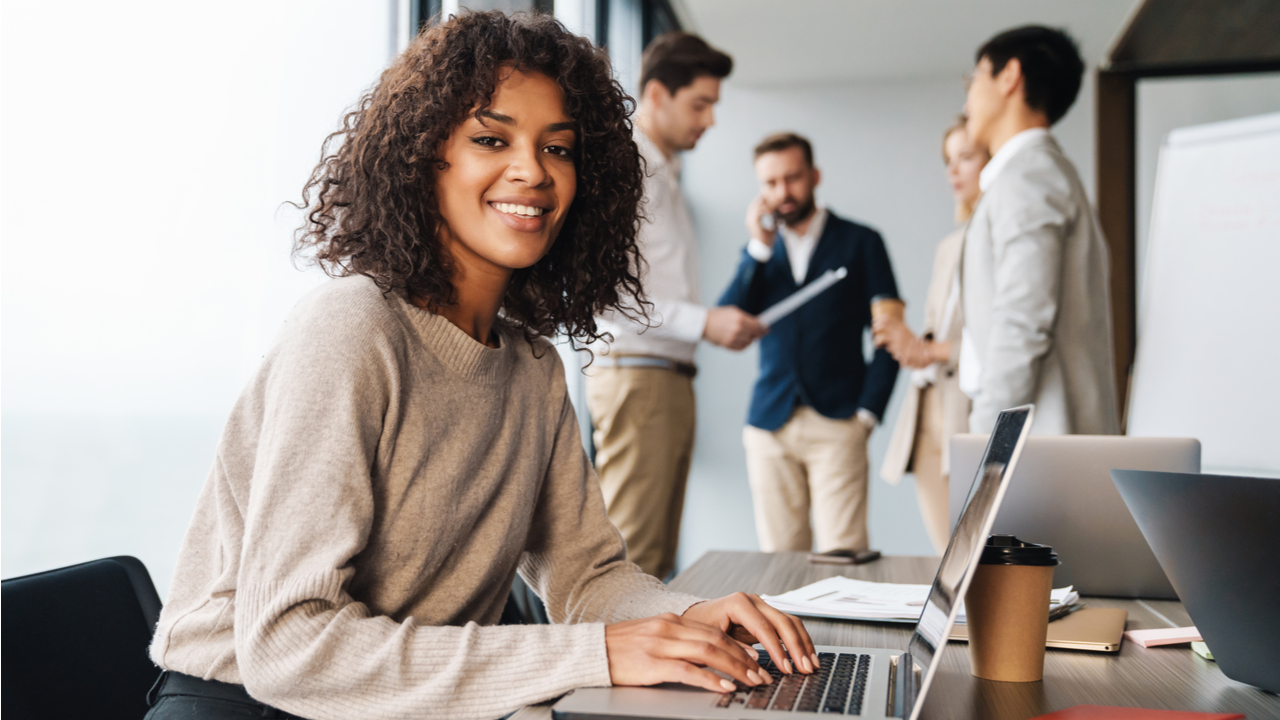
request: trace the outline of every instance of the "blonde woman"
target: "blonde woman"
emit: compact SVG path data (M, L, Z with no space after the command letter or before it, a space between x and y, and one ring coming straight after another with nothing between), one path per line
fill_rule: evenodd
M957 368L963 323L957 280L965 227L979 196L979 175L990 156L970 143L962 118L944 134L943 157L956 205L956 223L963 225L945 237L938 245L926 301L923 334L917 337L901 320L880 318L873 326L877 344L886 347L903 368L911 369L911 382L881 470L882 478L895 485L906 472L914 472L919 503L927 532L937 553L944 552L949 536L948 500L949 436L966 430L971 401L960 389Z

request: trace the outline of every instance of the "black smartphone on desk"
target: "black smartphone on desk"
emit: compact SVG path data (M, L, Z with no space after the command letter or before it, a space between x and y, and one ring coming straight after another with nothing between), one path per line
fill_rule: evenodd
M868 549L858 550L837 549L821 553L810 553L808 562L819 564L848 564L855 565L867 563L881 558L881 551Z

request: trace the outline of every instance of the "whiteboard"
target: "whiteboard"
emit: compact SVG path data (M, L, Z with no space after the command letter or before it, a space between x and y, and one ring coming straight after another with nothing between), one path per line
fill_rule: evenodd
M1160 151L1143 289L1138 308L1137 347L1128 410L1129 435L1194 437L1201 440L1203 470L1280 475L1280 113L1173 130Z

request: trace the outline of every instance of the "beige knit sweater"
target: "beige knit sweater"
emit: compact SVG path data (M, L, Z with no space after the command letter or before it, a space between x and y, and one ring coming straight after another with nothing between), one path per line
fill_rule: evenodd
M498 350L477 343L447 320L380 291L365 277L331 280L302 300L231 413L182 547L174 579L150 652L162 668L244 686L256 700L314 720L361 718L496 717L578 687L610 684L603 624L686 609L698 599L673 593L626 561L622 538L606 517L597 480L584 454L558 354L543 341L535 352L517 331L500 323ZM517 569L546 602L553 626L495 626Z

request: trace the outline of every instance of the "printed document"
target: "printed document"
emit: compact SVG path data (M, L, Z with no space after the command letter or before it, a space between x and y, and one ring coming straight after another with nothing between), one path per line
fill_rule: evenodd
M838 576L825 579L790 592L775 596L765 595L761 596L769 605L791 614L814 617L905 622L914 622L918 620L929 594L931 585L873 582ZM1060 605L1075 603L1080 597L1071 586L1052 590L1048 611ZM956 623L965 623L964 607L962 602Z

